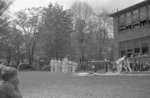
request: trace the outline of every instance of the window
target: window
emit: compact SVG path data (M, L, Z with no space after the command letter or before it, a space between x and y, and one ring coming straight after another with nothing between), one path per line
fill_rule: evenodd
M127 52L127 57L131 57L132 53L133 55L133 50L132 49L128 49Z
M150 25L150 4L148 7L148 22Z
M135 48L135 53L140 53L140 48Z
M126 15L126 29L131 29L132 27L131 28L132 21L131 12L128 12Z
M142 53L143 55L148 54L148 45L147 44L143 44L142 49Z
M147 11L146 7L142 7L141 9L140 7L140 20L146 20L147 16Z
M147 8L146 7L142 7L141 9L140 7L140 26L143 26L147 24Z
M125 23L125 15L123 14L124 15L120 15L119 20L120 26L124 25Z
M124 50L123 49L120 53L121 57L122 57L126 55L126 51Z
M138 56L140 53L140 48L135 48L134 50L135 56Z
M125 15L123 14L119 16L119 29L120 31L125 30Z
M134 10L133 13L133 22L136 23L138 22L139 18L139 10Z
M131 25L132 21L131 16L131 12L128 12L126 15L126 23L127 25Z

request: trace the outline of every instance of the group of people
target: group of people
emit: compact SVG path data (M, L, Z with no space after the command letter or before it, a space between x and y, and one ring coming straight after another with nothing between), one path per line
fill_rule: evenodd
M17 69L3 65L4 64L0 64L0 98L22 98L22 96L18 86L19 86L19 82Z
M117 72L122 72L122 71L124 67L125 71L127 71L132 72L132 71L128 57L124 56L120 58L115 62L116 64Z
M117 71L118 72L126 71L130 72L137 71L150 71L150 64L148 60L150 59L144 60L136 58L126 57L128 56L124 56L115 61L114 67Z
M67 58L65 58L61 60L60 59L56 60L58 59L52 59L50 60L50 64L51 72L75 72L76 69L78 64L75 62L71 61Z

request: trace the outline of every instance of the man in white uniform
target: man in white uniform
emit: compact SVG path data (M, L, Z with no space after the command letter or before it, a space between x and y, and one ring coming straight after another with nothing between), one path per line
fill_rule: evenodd
M124 56L120 58L116 61L117 72L121 73L120 72L122 71L123 63L124 59L125 61L126 56Z

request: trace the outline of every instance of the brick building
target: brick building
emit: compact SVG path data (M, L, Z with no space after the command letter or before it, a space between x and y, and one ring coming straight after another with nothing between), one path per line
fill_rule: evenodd
M134 5L122 10L116 12L110 15L112 18L113 16L114 28L115 45L115 49L114 53L115 59L119 59L117 58L124 56L122 55L126 55L129 57L137 57L149 59L150 62L150 56L149 58L150 52L150 2L149 0L145 0L147 1L144 1Z

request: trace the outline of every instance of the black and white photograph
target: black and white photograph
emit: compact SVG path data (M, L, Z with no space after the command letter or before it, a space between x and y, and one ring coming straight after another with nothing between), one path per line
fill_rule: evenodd
M150 98L150 0L0 0L0 98Z

